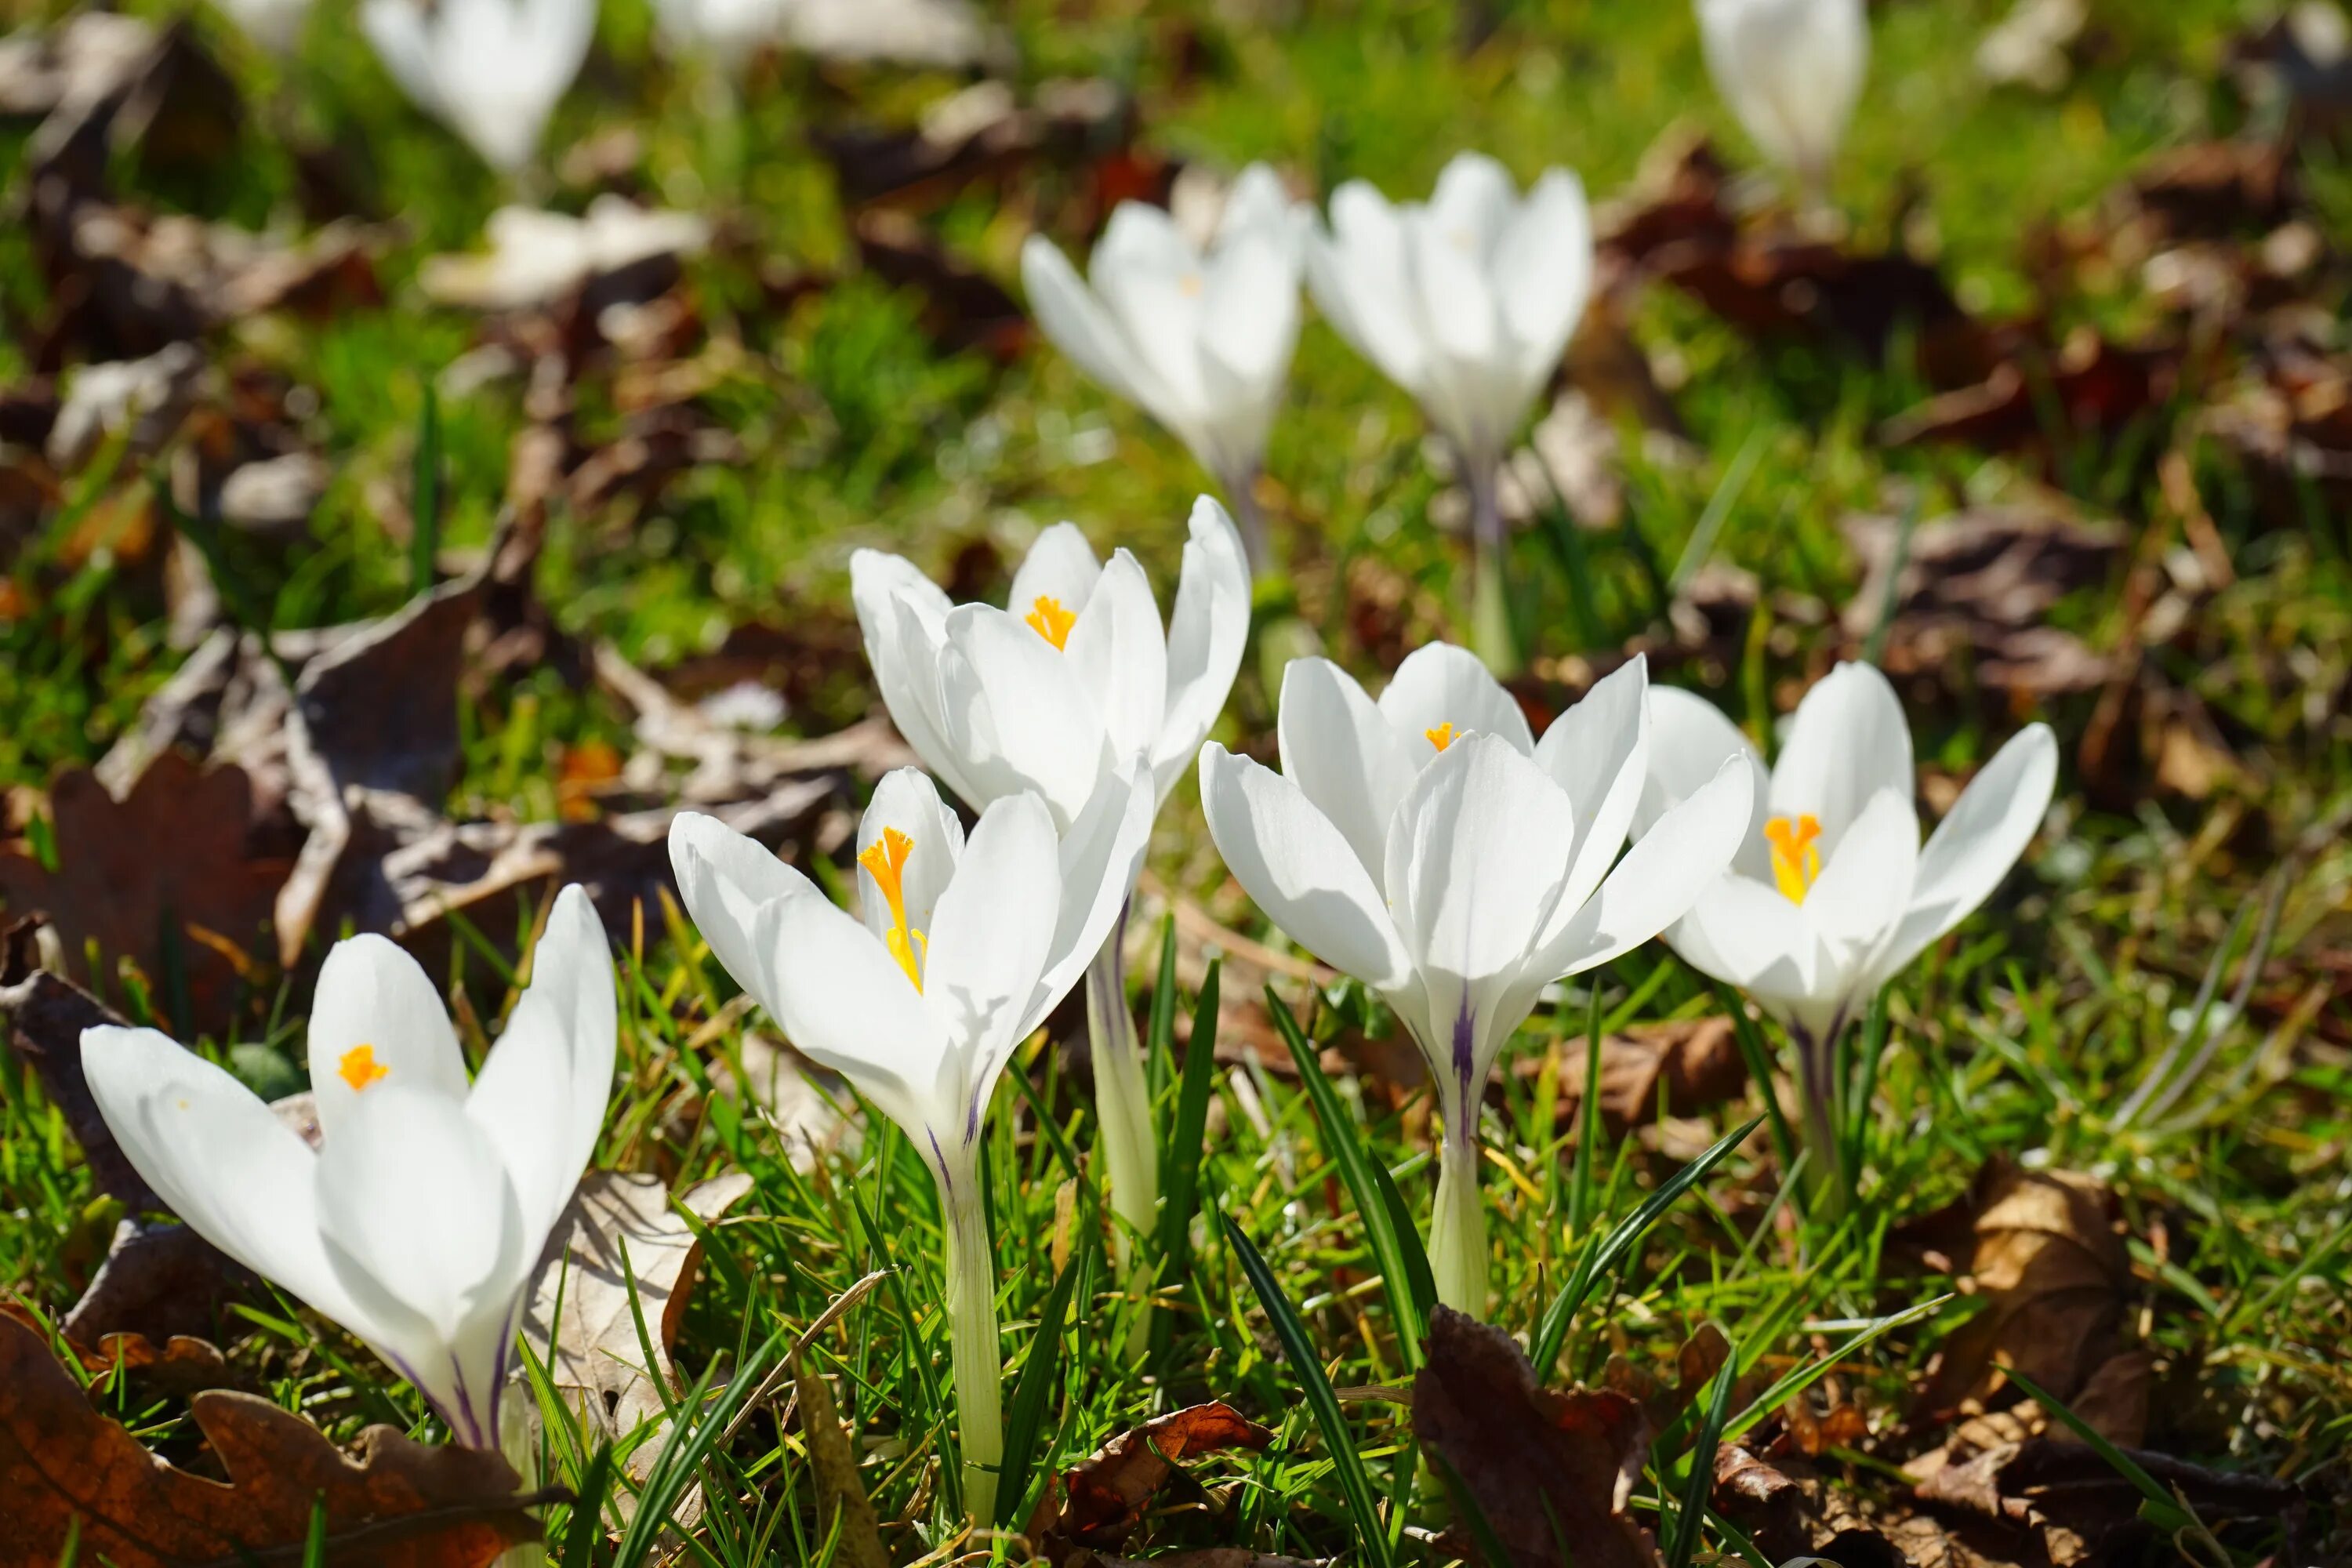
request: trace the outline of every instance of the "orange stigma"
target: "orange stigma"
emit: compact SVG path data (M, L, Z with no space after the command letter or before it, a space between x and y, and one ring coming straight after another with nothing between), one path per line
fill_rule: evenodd
M1769 819L1762 829L1770 847L1774 878L1780 891L1793 902L1802 903L1814 880L1821 875L1822 862L1816 844L1822 829L1816 816L1803 813L1794 817L1780 816Z
M886 827L880 838L859 854L858 862L874 879L890 910L893 924L886 935L886 946L919 992L922 989L919 952L927 944L923 932L910 930L904 900L903 872L915 844L911 837L897 829Z
M1456 737L1454 726L1449 721L1423 731L1425 737L1438 752L1442 752L1446 750Z
M362 1043L344 1052L338 1060L337 1073L354 1092L360 1092L389 1076L389 1068L376 1060L372 1044Z
M1076 618L1076 614L1065 608L1058 599L1051 595L1042 595L1034 598L1030 611L1024 618L1027 624L1058 650L1063 649Z

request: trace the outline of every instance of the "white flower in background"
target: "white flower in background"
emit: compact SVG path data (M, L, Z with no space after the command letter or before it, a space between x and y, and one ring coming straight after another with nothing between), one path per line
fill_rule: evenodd
M284 56L293 53L311 7L311 0L218 0L221 7L243 32L274 54Z
M982 1523L993 1523L994 1468L1001 1456L1002 1360L994 1303L995 1276L979 1182L981 1133L994 1085L1015 1049L1069 991L1116 921L1149 833L1153 797L1148 777L1138 767L1099 793L1077 822L1058 836L1052 812L1032 793L1005 796L984 810L969 839L929 778L913 769L896 770L880 783L858 830L862 921L836 908L806 877L709 816L683 814L670 829L670 853L686 907L716 957L805 1055L845 1077L905 1131L935 1175L945 1216L952 1358L969 1500Z
M1706 58L1718 91L1764 155L1793 173L1811 194L1825 191L1833 157L1860 96L1868 64L1869 33L1864 0L1696 0Z
M1249 609L1249 576L1234 526L1221 505L1203 496L1192 511L1172 616L1166 630L1142 567L1123 549L1100 564L1077 528L1064 522L1043 531L1014 575L1010 605L957 605L903 558L866 549L852 558L853 595L869 662L894 723L925 765L975 810L1023 791L1039 795L1066 831L1105 788L1118 788L1139 760L1148 771L1153 810L1182 773L1223 709L1244 652ZM1157 1146L1151 1131L1144 1067L1124 991L1121 921L1104 943L1087 980L1091 1056L1115 1214L1148 1236L1158 1197ZM1117 893L1122 902L1132 889L1132 867Z
M1288 374L1300 321L1299 278L1309 213L1292 202L1275 172L1261 163L1244 169L1227 195L1215 235L1205 253L1158 206L1123 201L1114 212L1083 280L1060 250L1041 234L1029 237L1022 255L1024 284L1039 325L1049 339L1107 390L1141 407L1186 444L1240 514L1252 564L1263 568L1268 552L1251 493Z
M1294 659L1286 672L1279 709L1280 773L1211 743L1202 751L1202 789L1210 831L1229 869L1264 911L1300 946L1378 991L1419 1044L1429 1064L1445 1128L1430 1254L1441 1300L1475 1315L1485 1312L1487 1261L1477 1183L1476 1112L1491 1067L1547 984L1605 963L1659 933L1723 874L1751 814L1748 770L1727 766L1649 826L1620 861L1651 761L1645 663L1637 659L1603 679L1536 740L1517 705L1467 650L1433 644L1409 656L1376 703L1340 668L1320 658Z
M793 0L655 0L655 10L660 36L667 46L675 52L701 54L726 68L740 72L761 47L781 41Z
M1515 661L1502 584L1507 541L1496 495L1500 465L1538 395L1549 382L1586 306L1595 261L1591 226L1581 184L1566 170L1549 170L1522 199L1503 167L1485 155L1465 153L1447 163L1428 203L1393 204L1365 181L1349 181L1330 197L1328 231L1309 236L1307 274L1318 308L1339 333L1418 402L1433 426L1455 447L1472 503L1475 581L1474 641L1489 664L1502 669Z
M429 8L420 0L362 0L360 24L388 71L415 104L458 132L496 170L511 175L533 157L555 105L577 76L593 37L596 0L435 0Z
M1650 823L1732 763L1754 776L1754 812L1728 872L1708 888L1666 939L1696 968L1742 989L1796 1037L1811 1140L1828 1137L1826 1070L1836 1037L1912 959L1979 908L2019 858L2044 817L2054 790L2058 750L2048 726L2034 723L2011 739L1971 781L1922 847L1911 735L1898 699L1883 674L1869 664L1843 664L1813 687L1801 700L1777 763L1769 771L1730 720L1696 695L1666 689L1653 692L1649 774L1635 826Z
M560 894L532 959L532 980L473 1083L439 994L416 961L384 938L367 934L336 943L320 973L307 1047L322 1146L317 1152L231 1075L153 1030L103 1026L84 1031L81 1058L94 1098L127 1158L173 1213L212 1245L343 1326L423 1392L461 1444L495 1448L517 1327L541 1254L593 1152L608 1101L616 1043L615 977L605 935L585 894L575 885Z

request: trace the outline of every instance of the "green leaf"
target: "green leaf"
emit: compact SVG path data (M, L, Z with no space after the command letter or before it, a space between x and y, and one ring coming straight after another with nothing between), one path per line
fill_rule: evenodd
M1156 1238L1160 1261L1157 1286L1164 1292L1189 1278L1192 1261L1191 1225L1199 1205L1200 1173L1214 1066L1222 965L1222 959L1211 961L1196 999L1193 1026L1161 1164L1163 1190ZM1167 1310L1152 1313L1152 1352L1155 1363L1163 1362L1173 1344L1175 1320Z
M414 595L426 592L434 587L441 523L440 489L441 446L437 393L434 381L428 377L425 383L415 454L412 487L411 584Z
M1265 1312L1305 1394L1311 1413L1324 1438L1368 1561L1381 1568L1394 1568L1391 1542L1381 1527L1371 1483L1331 1385L1315 1354L1306 1329L1264 1259L1239 1225L1229 1215L1221 1215L1224 1233Z
M1584 1248L1569 1284L1547 1309L1540 1325L1532 1359L1541 1376L1554 1366L1574 1315L1599 1279L1637 1243L1678 1198L1724 1159L1763 1121L1759 1116L1727 1134L1664 1184L1643 1203L1597 1244Z
M1690 1468L1674 1535L1669 1568L1688 1568L1698 1545L1713 1481L1717 1452L1729 1415L1729 1403L1738 1367L1737 1344L1730 1345L1723 1365L1718 1369L1706 1421L1690 1452Z
M1351 1194L1379 1267L1408 1370L1422 1365L1425 1320L1421 1303L1415 1299L1414 1265L1408 1260L1405 1237L1421 1256L1418 1270L1424 1279L1431 1274L1421 1241L1409 1224L1401 1227L1372 1172L1373 1163L1359 1137L1354 1115L1344 1106L1320 1068L1318 1055L1270 985L1266 993L1267 1010L1294 1060L1323 1131L1325 1144L1339 1165Z
M1157 1103L1168 1086L1173 1058L1173 1032L1177 1002L1175 921L1171 912L1163 921L1162 942L1144 1043L1150 1097ZM1163 1150L1162 1169L1167 1163Z
M2170 1532L2184 1530L2195 1522L2194 1517L2141 1466L2121 1448L2087 1424L2062 1402L2013 1366L2002 1369L2007 1376L2073 1431L2075 1436L2096 1451L2106 1463L2137 1489L2147 1501L2142 1513L2154 1524Z

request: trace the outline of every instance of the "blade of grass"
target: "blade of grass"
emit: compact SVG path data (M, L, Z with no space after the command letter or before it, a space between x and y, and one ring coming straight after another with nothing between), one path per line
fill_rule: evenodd
M1349 1187L1379 1267L1408 1371L1421 1366L1424 1324L1420 1306L1413 1299L1412 1266L1406 1260L1406 1247L1420 1248L1420 1239L1409 1225L1400 1228L1370 1171L1371 1161L1357 1133L1354 1120L1320 1068L1318 1054L1271 985L1266 992L1267 1010L1291 1055L1320 1124L1327 1147ZM1421 1272L1428 1273L1425 1255L1421 1262Z
M998 1524L1014 1529L1023 1510L1045 1410L1059 1380L1063 1338L1072 1300L1082 1275L1090 1274L1094 1254L1089 1249L1070 1259L1055 1281L1041 1310L1036 1329L1015 1386L1007 1416L1001 1465Z
M1173 1037L1177 997L1175 922L1172 912L1164 921L1160 959L1151 997L1145 1040L1147 1068L1151 1100L1156 1104L1165 1092L1172 1077ZM1162 1165L1166 1164L1164 1149Z
M1190 1273L1192 1261L1192 1223L1198 1207L1201 1166L1213 1074L1222 966L1222 959L1211 961L1195 1002L1194 1021L1161 1163L1163 1194L1156 1237L1160 1264L1157 1286L1162 1293L1181 1284ZM1175 1315L1158 1310L1152 1314L1152 1352L1155 1364L1163 1364L1174 1342ZM1172 993L1172 971L1164 977Z
M1717 1372L1706 1421L1690 1452L1690 1468L1674 1533L1668 1568L1688 1568L1697 1549L1706 1516L1706 1500L1713 1488L1716 1456L1728 1415L1730 1397L1737 1379L1738 1362L1737 1344L1731 1344L1722 1367Z
M2196 1521L2173 1493L2168 1491L2135 1459L2025 1374L2012 1367L2003 1369L2006 1374L2137 1489L2147 1501L2142 1514L2160 1528L2173 1532L2187 1528Z
M412 484L411 593L423 594L434 587L441 524L440 489L441 447L437 389L429 376L425 383L415 445Z
M1335 1394L1317 1357L1305 1327L1265 1262L1241 1226L1229 1215L1221 1215L1225 1237L1266 1314L1306 1397L1310 1411L1323 1436L1367 1560L1380 1568L1393 1568L1393 1554L1381 1524L1370 1482Z

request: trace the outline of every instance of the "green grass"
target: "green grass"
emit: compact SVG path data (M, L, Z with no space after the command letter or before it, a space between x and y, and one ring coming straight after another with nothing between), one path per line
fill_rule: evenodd
M1683 1448L1836 1352L1837 1385L1883 1433L1937 1350L1977 1309L1942 1276L1904 1273L1885 1260L1894 1225L1956 1195L1993 1153L2105 1174L2123 1194L2135 1259L2128 1330L2158 1357L2155 1447L2196 1460L2306 1480L2317 1540L2352 1525L2352 1022L2342 991L2352 777L2340 695L2352 679L2352 563L2341 519L2272 531L2216 450L2194 455L2239 577L2152 658L2253 764L2211 798L2090 799L2071 773L2092 699L2049 704L2068 758L2056 823L1986 911L1897 983L1886 1049L1853 1136L1862 1204L1836 1230L1771 1205L1780 1189L1759 1131L1585 1286L1559 1328L1555 1381L1598 1379L1612 1354L1669 1368L1686 1335L1712 1321L1739 1348L1738 1390L1661 1448L1633 1507L1654 1525L1686 1518ZM1037 1328L1051 1300L1057 1192L1097 1178L1084 1094L1072 1091L1046 1046L1001 1091L988 1133L1009 1384L1034 1387L1034 1469L1067 1465L1138 1421L1200 1398L1226 1398L1278 1436L1266 1453L1209 1462L1238 1485L1221 1530L1178 1521L1154 1544L1223 1541L1307 1558L1438 1560L1401 1526L1444 1528L1444 1489L1408 1458L1403 1409L1377 1400L1318 1402L1280 1346L1269 1308L1286 1300L1330 1387L1392 1385L1407 1377L1381 1268L1419 1238L1363 1220L1360 1194L1384 1173L1416 1228L1425 1223L1434 1171L1423 1105L1337 1082L1354 1148L1276 1059L1156 1079L1162 1127L1186 1090L1206 1092L1187 1261L1147 1373L1133 1368L1122 1319L1137 1305L1082 1223L1072 1266L1088 1270L1057 1342ZM1015 560L1036 528L1061 516L1136 550L1164 588L1201 479L1173 443L1047 350L1006 365L941 353L923 336L918 302L852 279L779 314L730 251L695 268L713 335L743 351L703 408L743 441L745 461L692 473L640 516L628 502L605 516L558 515L539 589L565 632L611 641L648 668L714 649L730 628L845 609L850 552L885 545L941 573L975 541ZM1422 190L1458 147L1485 147L1521 174L1577 167L1597 198L1631 179L1642 152L1674 121L1749 154L1706 89L1686 5L1496 3L1492 37L1465 56L1446 5L1074 5L1023 0L1011 10L1027 75L1109 72L1136 92L1150 148L1232 167L1266 156L1323 189L1360 174L1401 196ZM946 1547L953 1483L932 1181L904 1139L876 1119L860 1151L803 1174L763 1122L710 1090L741 1026L705 1029L732 997L715 963L649 911L647 946L624 956L624 1089L600 1160L690 1181L731 1166L759 1184L714 1234L679 1362L739 1396L782 1347L877 1268L892 1270L812 1348L863 1443L864 1471L896 1561ZM1757 571L1771 591L1835 616L1859 577L1836 529L1852 511L1921 497L1923 517L2025 481L1963 448L1879 449L1871 428L1922 389L1903 372L1865 371L1801 349L1760 353L1686 301L1653 294L1635 321L1699 449L1695 463L1629 459L1629 531L1582 535L1587 577L1574 584L1540 528L1516 544L1514 579L1542 663L1626 639L1656 619L1644 555L1671 566L1742 452L1754 455L1711 556ZM2238 128L2217 79L2238 8L2220 1L2104 8L2096 61L2054 99L1983 87L1967 66L2004 5L1877 7L1871 80L1837 195L1864 237L1910 188L1963 300L1992 311L2033 302L2024 231L2089 205L2153 150ZM225 336L223 356L316 389L311 433L338 466L310 538L255 560L246 588L278 626L328 624L396 605L410 584L408 544L376 520L373 486L405 494L425 386L475 339L470 319L427 306L412 285L425 255L469 243L502 195L459 146L404 104L353 28L315 26L296 67L275 67L201 12L196 24L249 88L261 124L347 147L385 209L404 216L384 264L390 303L320 327ZM1283 494L1276 535L1288 561L1218 735L1229 744L1270 733L1281 654L1317 646L1373 678L1342 586L1351 562L1400 576L1439 616L1454 602L1457 551L1423 521L1439 481L1410 405L1319 323L1309 323L1269 469ZM618 126L642 134L641 178L658 198L721 205L756 254L831 269L852 257L828 173L801 138L809 124L908 116L954 83L859 74L854 108L804 63L753 71L740 126L696 112L697 88L649 58L642 9L614 0L587 82L566 101L551 145ZM1575 1149L1549 1115L1549 1089L1506 1072L1486 1123L1497 1321L1532 1342L1591 1246L1639 1210L1688 1153L1764 1110L1753 1092L1686 1128ZM96 759L179 658L159 604L114 563L97 560L45 584L34 612L0 626L0 784L34 787ZM0 1056L0 1287L61 1312L102 1256L113 1206L97 1198L55 1107ZM566 745L598 736L626 746L625 715L539 669L467 691L467 762L453 806L539 818ZM698 1562L820 1561L805 1449L774 1407L705 1455ZM2170 1121L2113 1125L2243 909L2294 850L2255 1021L2226 1035L2207 1085ZM259 1388L347 1437L362 1423L435 1426L412 1391L306 1314L256 1311L234 1358ZM1517 1040L1506 1061L1582 1055L1588 1017L1694 1017L1717 1008L1715 991L1660 948L1644 949L1570 989ZM443 541L478 546L499 510L522 389L511 380L442 400ZM1777 619L1736 661L1687 676L1760 734L1829 647L1816 616ZM278 136L224 168L133 193L161 205L258 225L291 208L294 164ZM1191 785L1162 816L1150 864L1163 883L1275 943L1214 858ZM2070 449L2056 472L2129 537L2165 514L2153 482L2113 449ZM1969 701L1914 708L1923 763L1960 770L1986 757L2017 720ZM1007 280L1028 219L961 195L939 219L960 250ZM0 310L38 320L47 296L21 233L0 228ZM2059 621L2107 647L2121 633L2123 573L2066 605ZM306 996L257 997L239 1040L298 1048ZM862 672L841 670L793 721L810 733L859 717ZM2145 320L2130 290L2062 303L2061 317ZM137 1413L164 1451L185 1457L193 1428L176 1407ZM1317 1023L1386 1026L1344 986ZM1385 1511L1378 1546L1358 1540L1365 1487ZM1710 1529L1675 1536L1678 1561L1727 1546ZM601 425L607 389L583 389L583 428ZM656 1538L637 1530L627 1561L653 1562ZM501 1002L476 975L471 999L487 1018ZM560 1458L553 1479L583 1479L585 1455ZM14 342L0 343L0 375L23 373Z

